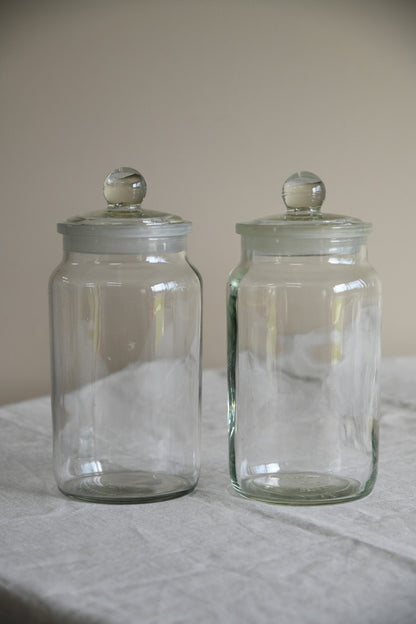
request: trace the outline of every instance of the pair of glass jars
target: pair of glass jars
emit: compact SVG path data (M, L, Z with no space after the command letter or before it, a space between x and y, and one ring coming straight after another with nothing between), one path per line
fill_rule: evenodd
M320 213L326 190L322 181L314 175L304 171L289 178L282 189L287 213L236 225L242 237L242 258L228 282L228 407L230 476L235 489L244 496L275 503L314 504L351 500L369 494L374 484L377 466L378 375L380 352L380 282L367 260L366 243L370 225L357 219ZM64 259L50 279L54 472L59 487L66 495L97 502L144 502L170 498L191 492L197 484L199 473L201 362L201 286L199 274L186 260L186 238L191 224L174 215L143 210L141 204L147 188L143 177L135 170L123 168L111 172L103 187L108 209L73 218L57 226L64 239Z

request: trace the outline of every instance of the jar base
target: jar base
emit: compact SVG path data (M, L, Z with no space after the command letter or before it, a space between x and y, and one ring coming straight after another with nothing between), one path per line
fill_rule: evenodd
M180 476L162 473L153 473L141 471L118 471L113 473L90 474L71 479L59 486L60 491L67 496L90 502L117 504L144 503L160 501L178 497L189 493L195 488L196 484L185 478Z
M243 496L270 503L296 505L313 505L328 504L358 499L369 494L372 488L372 484L363 484L355 479L323 473L311 472L277 472L251 476L241 480L241 484L233 483L234 488Z

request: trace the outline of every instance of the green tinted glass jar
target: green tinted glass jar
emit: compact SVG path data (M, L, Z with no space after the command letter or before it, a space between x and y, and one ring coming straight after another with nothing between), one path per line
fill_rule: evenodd
M284 184L283 193L287 213L238 224L236 229L242 240L242 261L231 274L228 283L228 399L230 473L234 488L245 496L270 502L293 504L317 504L346 501L362 497L372 490L377 473L381 299L379 279L367 259L367 237L372 226L354 218L320 212L326 191L323 182L311 172L293 174Z

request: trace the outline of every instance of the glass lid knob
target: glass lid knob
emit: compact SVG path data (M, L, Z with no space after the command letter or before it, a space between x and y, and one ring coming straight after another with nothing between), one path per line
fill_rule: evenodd
M105 179L103 192L106 200L110 206L123 206L123 207L140 205L146 194L147 185L143 176L135 169L127 167L122 167L112 171Z
M306 171L302 171L293 174L288 178L283 185L282 192L282 197L287 209L288 214L294 213L299 214L313 214L319 212L324 201L326 193L325 185L322 181L316 174Z

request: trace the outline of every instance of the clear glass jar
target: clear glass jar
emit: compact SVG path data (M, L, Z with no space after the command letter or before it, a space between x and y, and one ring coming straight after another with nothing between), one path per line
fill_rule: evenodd
M237 232L242 235L242 260L230 276L228 286L229 453L231 478L234 488L245 496L269 502L296 504L317 504L346 501L367 495L373 487L377 473L381 302L379 279L367 259L366 239L371 226L359 220L338 215L321 215L320 208L325 196L325 187L318 177L308 172L302 172L289 178L282 189L287 213L237 225Z
M52 373L53 447L55 476L60 490L67 495L98 502L143 502L174 497L190 492L197 484L199 473L200 404L201 285L199 276L186 258L186 237L191 224L174 215L144 211L140 205L146 190L145 181L136 170L122 168L112 172L106 179L104 191L109 207L104 211L73 218L57 226L64 238L64 259L51 276L50 289Z

